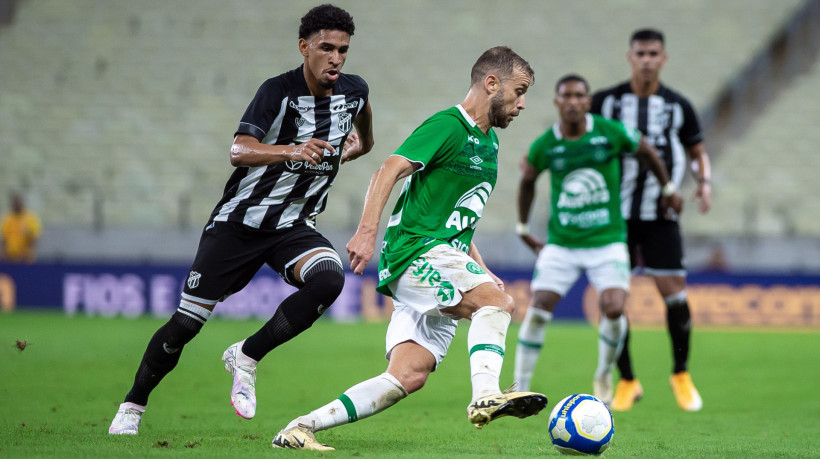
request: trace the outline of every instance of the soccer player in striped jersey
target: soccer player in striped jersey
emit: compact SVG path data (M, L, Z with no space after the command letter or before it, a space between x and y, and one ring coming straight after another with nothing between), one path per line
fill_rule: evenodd
M642 28L632 34L627 57L633 72L630 80L593 95L592 112L621 121L628 126L639 129L661 154L674 184L679 187L689 164L698 186L692 199L698 200L700 213L707 213L711 205L710 162L703 143L703 135L695 111L685 97L660 82L660 72L667 60L662 31ZM667 307L667 324L671 339L674 362L670 383L679 406L686 411L699 411L703 401L693 383L687 367L690 345L691 322L686 290L686 271L683 264L683 246L677 214L666 214L659 204L660 187L656 179L634 161L626 158L623 165L622 192L622 210L628 225L628 242L633 270L641 265L645 274L652 276ZM621 411L628 410L643 394L643 390L632 368L629 346L630 341L628 333L626 343L618 363L621 379L617 386L612 408Z
M197 335L219 301L244 288L264 263L272 267L285 281L299 289L281 303L271 319L253 335L229 347L223 354L226 369L234 376L230 402L239 416L249 419L256 415L255 381L257 364L267 353L310 327L336 299L344 286L343 263L330 242L315 229L315 217L325 209L328 193L342 164L369 152L374 144L367 83L359 76L341 73L355 28L352 17L343 9L327 4L314 7L301 20L297 47L304 60L300 67L263 82L239 123L230 152L230 163L236 168L226 184L224 194L206 225L176 313L152 336L136 374L134 383L112 422L109 434L136 434L151 391L177 365L183 346Z
M386 335L387 370L348 389L336 400L290 422L272 441L274 447L317 450L334 449L317 441L313 433L360 420L389 408L408 395L420 389L443 358L455 334L458 318L471 320L468 337L473 395L467 409L467 420L479 428L502 416L528 417L545 408L548 399L541 394L500 390L499 379L513 299L502 290L503 283L486 268L472 238L487 199L495 186L498 170L498 139L493 127L506 128L525 106L525 95L535 75L527 62L507 47L494 47L482 54L472 68L470 90L462 103L429 117L372 176L361 221L347 248L353 271L359 275L374 254L379 220L394 185L405 177L403 188L390 218L380 253L378 291L393 298L395 308Z
M599 358L593 381L594 395L609 405L613 399L612 369L622 348L627 329L626 319L623 312L629 288L629 257L626 242L626 225L621 215L621 157L634 157L649 169L662 187L661 206L680 210L681 200L655 150L638 131L619 122L588 113L590 105L589 86L585 79L573 73L560 78L556 84L554 102L559 114L559 121L533 142L528 155L524 158L518 196L519 222L515 231L538 256L531 284L533 300L521 325L516 353L515 378L520 390L528 390L548 324L559 301L584 272L598 292L601 315L599 326ZM530 234L527 223L535 193L535 184L539 174L547 170L550 174L550 197L551 207L547 245Z

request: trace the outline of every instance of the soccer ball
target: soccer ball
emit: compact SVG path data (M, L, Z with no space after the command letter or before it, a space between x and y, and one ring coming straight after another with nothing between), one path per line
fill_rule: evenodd
M549 434L555 448L563 454L574 455L599 455L610 445L614 432L614 427L612 415L608 408L600 399L588 394L573 394L558 402L552 411L549 418Z

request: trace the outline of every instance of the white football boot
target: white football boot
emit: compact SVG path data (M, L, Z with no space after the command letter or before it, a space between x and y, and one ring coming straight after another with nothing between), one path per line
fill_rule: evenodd
M606 375L600 378L594 378L593 383L593 395L609 406L612 402L614 394L614 387L611 373L607 373Z
M142 415L147 407L128 402L121 404L109 428L109 434L114 435L134 435L138 434L138 430Z
M256 376L256 366L257 362L243 354L241 350L244 340L230 346L223 354L222 359L225 363L225 369L233 375L233 384L231 392L231 405L235 408L237 415L246 419L250 419L254 417L256 409L255 382Z

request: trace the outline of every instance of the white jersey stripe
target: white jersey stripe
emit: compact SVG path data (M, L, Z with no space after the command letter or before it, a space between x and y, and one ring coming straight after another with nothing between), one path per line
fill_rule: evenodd
M248 173L240 182L236 195L229 201L222 206L218 214L214 219L216 221L227 221L230 213L235 209L239 202L249 197L258 181L267 169L267 166L249 168L250 169Z
M274 120L270 130L268 132L263 139L262 142L263 143L274 145L279 136L282 124L282 121L285 115L286 111L286 106L288 99L286 98L281 101L279 112L277 116Z

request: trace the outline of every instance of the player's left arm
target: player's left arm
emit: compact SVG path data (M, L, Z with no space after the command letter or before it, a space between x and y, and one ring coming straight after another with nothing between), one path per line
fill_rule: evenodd
M472 240L469 248L468 255L475 260L477 264L479 264L495 282L499 288L503 291L504 289L504 282L498 277L487 267L482 258L474 241Z
M341 158L341 164L354 160L366 154L371 151L374 145L374 139L372 121L372 113L369 100L354 121L355 133L351 133L347 138L345 148Z
M685 149L690 159L690 167L693 175L697 183L697 187L692 197L692 200L699 200L699 210L702 214L708 212L711 206L711 171L710 160L702 141Z
M664 164L659 160L660 156L653 146L647 142L642 135L637 150L635 153L637 159L651 170L661 185L662 189L661 193L662 204L665 208L673 210L676 213L680 213L682 209L682 199L677 190L674 183L670 179L668 171Z

